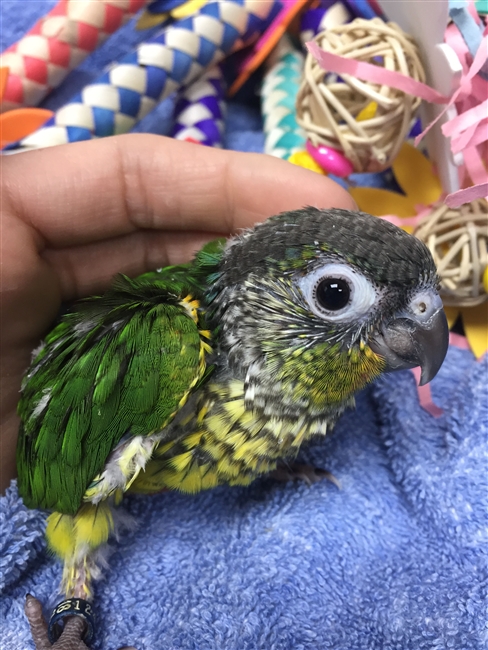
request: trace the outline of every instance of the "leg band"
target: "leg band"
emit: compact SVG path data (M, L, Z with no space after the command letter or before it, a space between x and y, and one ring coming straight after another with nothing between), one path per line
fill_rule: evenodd
M83 640L88 646L93 639L95 628L95 623L94 616L91 604L86 600L78 598L70 598L59 603L54 609L49 622L48 629L48 636L51 643L55 643L61 635L64 628L64 620L69 617L76 616L83 618L85 622L86 627Z

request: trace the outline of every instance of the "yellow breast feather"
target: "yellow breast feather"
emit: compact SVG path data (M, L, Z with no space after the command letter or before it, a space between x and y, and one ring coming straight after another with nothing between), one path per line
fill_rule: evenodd
M259 475L275 470L279 458L294 456L300 445L316 433L326 433L326 421L310 420L304 417L291 419L272 417L246 409L244 397L244 382L233 381L226 385L212 383L207 386L192 417L184 420L181 433L177 434L172 442L166 442L156 449L144 472L140 473L130 489L137 492L151 493L166 489L177 489L191 494L223 484L236 485L247 485Z

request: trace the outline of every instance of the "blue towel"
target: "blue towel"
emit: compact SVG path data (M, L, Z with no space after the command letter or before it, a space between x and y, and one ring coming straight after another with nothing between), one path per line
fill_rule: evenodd
M345 413L331 436L317 440L301 453L301 460L330 470L341 483L341 490L327 480L311 487L298 483L280 484L264 477L247 488L219 488L193 497L169 492L148 497L131 495L121 506L139 525L112 546L108 569L96 588L96 608L99 624L94 650L112 650L125 644L146 650L484 650L488 647L486 620L488 569L486 560L488 487L487 437L488 421L487 357L477 362L469 351L451 347L442 369L431 385L433 400L445 413L436 419L420 407L413 373L406 371L386 376L358 396L356 410ZM53 607L62 566L46 551L43 535L45 514L24 508L14 482L0 502L0 647L4 650L29 650L33 648L23 610L24 595L29 592ZM128 25L83 65L45 105L56 107L139 37ZM263 138L259 113L253 104L232 103L229 110L226 145L232 149L262 151ZM2 0L2 50L54 4L53 0ZM144 129L166 134L170 127L171 102L167 102L145 120Z

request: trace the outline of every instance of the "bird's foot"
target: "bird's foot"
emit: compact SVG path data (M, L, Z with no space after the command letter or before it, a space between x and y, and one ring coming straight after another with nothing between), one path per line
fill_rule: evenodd
M85 619L77 615L66 617L64 620L64 627L59 637L53 642L50 640L51 624L48 633L48 626L43 616L41 602L29 594L26 597L24 610L30 626L33 640L37 650L89 650L88 645L84 642L85 634L87 630L87 623Z
M305 464L293 463L290 465L283 463L279 463L276 469L269 474L274 479L282 482L294 480L301 480L310 486L325 479L331 481L338 489L342 489L340 483L333 474L326 470Z
M36 650L90 650L88 645L93 637L93 619L90 604L81 599L71 599L59 604L54 611L48 627L42 613L42 608L39 601L28 593L24 610L29 623ZM121 650L136 650L133 646L124 646ZM75 611L74 616L70 611Z

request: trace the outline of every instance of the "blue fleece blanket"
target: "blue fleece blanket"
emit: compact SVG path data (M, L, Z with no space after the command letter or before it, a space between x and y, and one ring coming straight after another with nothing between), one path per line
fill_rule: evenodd
M123 507L139 525L114 545L107 572L96 588L96 605L99 621L95 650L111 650L125 644L144 650L479 650L488 648L486 621L487 587L487 500L488 359L477 362L469 351L451 347L442 370L432 383L433 400L445 413L436 419L420 407L414 377L408 370L385 377L357 397L357 410L346 413L330 437L316 441L301 454L304 461L329 469L340 482L342 490L327 481L308 487L302 484L278 484L266 478L246 488L221 488L192 497L174 493L125 498ZM0 647L4 650L25 650L33 648L23 610L24 596L29 591L51 606L61 575L61 565L46 552L43 536L45 514L24 508L14 483L0 503ZM55 108L140 37L130 26L113 37L44 104ZM230 106L226 140L228 148L261 151L263 140L258 108L235 103ZM55 3L47 1L2 0L2 50ZM167 133L172 103L167 102L145 120L140 129Z

